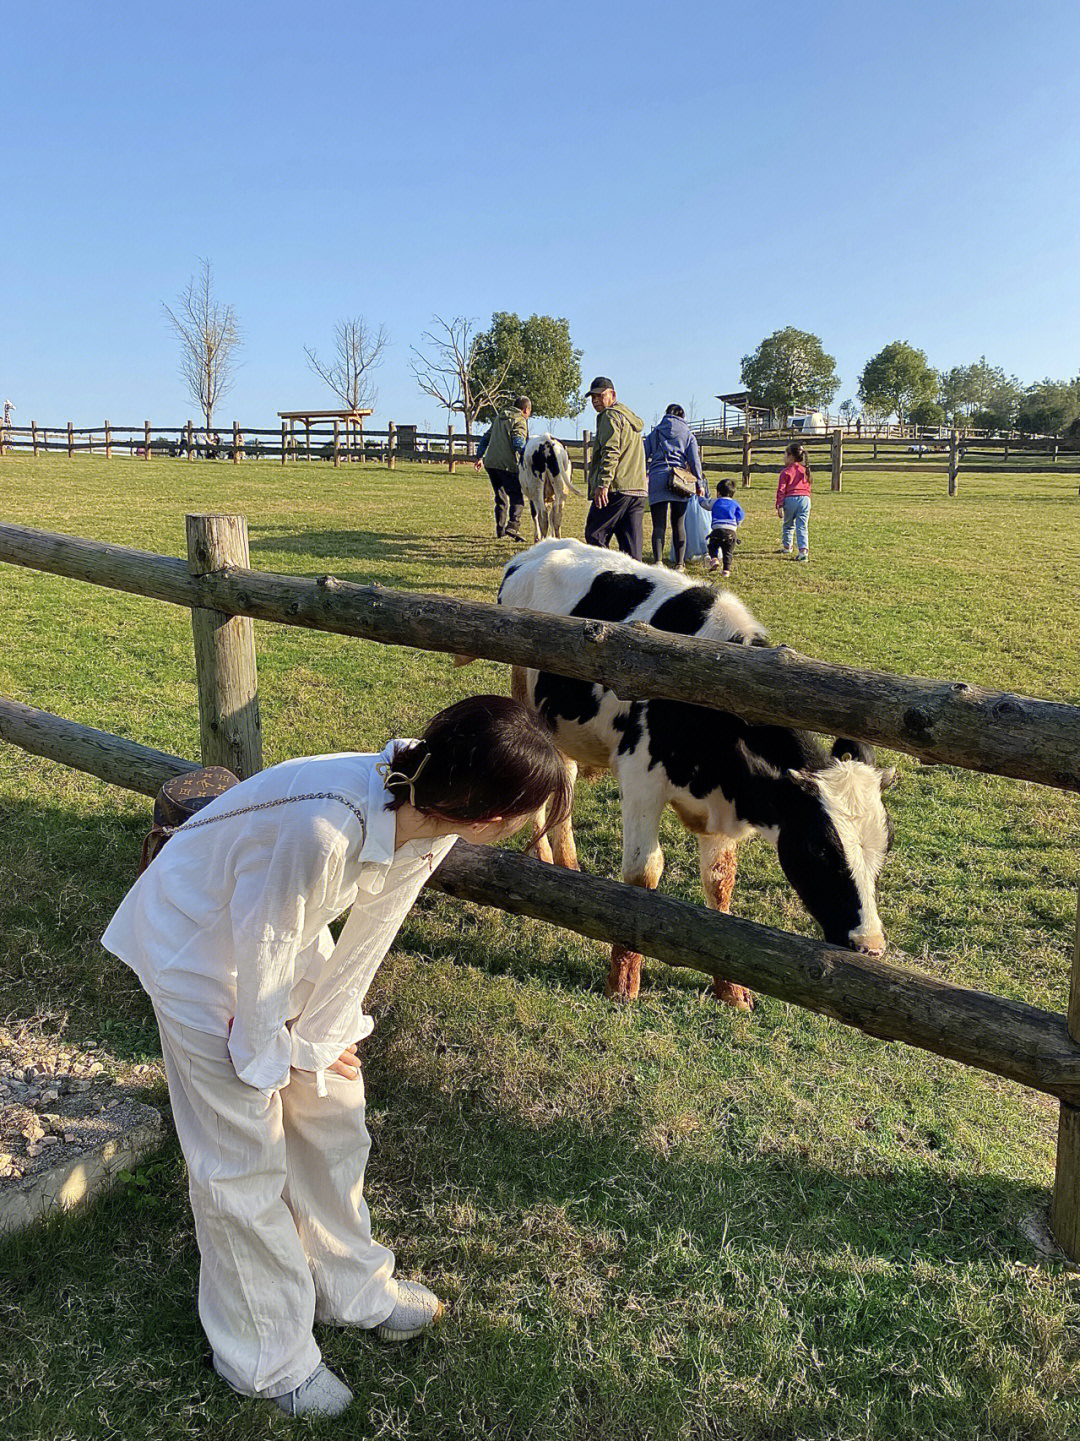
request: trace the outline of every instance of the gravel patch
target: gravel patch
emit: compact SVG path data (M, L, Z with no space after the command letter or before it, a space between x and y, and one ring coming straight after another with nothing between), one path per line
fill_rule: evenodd
M127 1160L145 1149L161 1126L160 1112L141 1101L139 1094L162 1074L159 1066L122 1066L91 1042L79 1050L46 1033L39 1021L0 1025L0 1210L15 1216L28 1208L10 1193L22 1192L22 1199L50 1197L49 1205L64 1206L103 1186ZM57 1184L48 1184L51 1173L57 1173Z

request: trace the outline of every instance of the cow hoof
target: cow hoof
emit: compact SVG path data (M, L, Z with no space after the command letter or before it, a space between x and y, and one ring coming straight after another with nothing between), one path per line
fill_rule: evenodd
M714 995L720 1002L738 1010L751 1011L755 1008L756 1002L753 993L748 988L726 981L714 980Z
M610 999L621 1001L633 1001L638 997L640 986L641 954L622 951L621 948L615 948L605 986L605 994Z

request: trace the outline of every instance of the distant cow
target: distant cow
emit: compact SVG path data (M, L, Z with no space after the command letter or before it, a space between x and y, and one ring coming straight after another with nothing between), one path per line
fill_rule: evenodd
M523 493L530 503L534 526L534 542L548 535L549 528L555 537L561 536L561 518L566 499L571 492L584 499L583 493L571 484L572 468L565 446L546 432L543 436L529 439L526 444L524 455L519 462L519 472Z
M698 841L706 904L728 912L735 881L737 843L757 833L775 844L782 869L829 943L877 956L887 943L876 907L876 882L891 844L891 828L881 797L896 775L876 768L869 748L838 739L830 756L809 733L779 726L750 724L729 713L663 699L623 700L599 684L515 667L512 690L546 721L575 778L579 767L611 769L619 785L623 827L623 880L646 888L656 888L664 866L658 839L662 811L669 804ZM500 605L613 622L641 621L673 634L753 646L766 645L763 627L731 592L693 583L679 574L571 540L548 540L508 563L498 595ZM608 994L632 999L639 989L641 956L615 944L607 985ZM555 861L570 868L578 866L570 821L552 832ZM753 998L747 989L717 979L715 993L728 1004L750 1010ZM545 836L535 846L540 859L552 860L552 847Z

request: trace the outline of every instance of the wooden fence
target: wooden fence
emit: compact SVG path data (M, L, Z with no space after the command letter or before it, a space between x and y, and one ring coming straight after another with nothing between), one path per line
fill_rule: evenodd
M887 746L938 761L1080 791L1080 707L947 682L899 677L814 661L787 649L749 648L659 634L650 628L510 611L494 605L251 570L243 517L188 516L188 561L14 525L0 525L0 560L187 607L192 614L203 764L225 764L245 776L261 766L261 732L252 623L257 619L429 650L488 658L598 681L623 696L664 697L731 710L754 722L802 725ZM777 996L889 1040L902 1041L1045 1091L1061 1103L1051 1225L1060 1245L1080 1262L1080 911L1066 1016L978 992L904 968L626 886L458 843L431 882L447 894L529 916ZM0 740L146 795L195 763L15 702L0 698Z
M277 429L242 428L235 420L214 447L191 421L180 427L155 427L147 420L142 426L62 427L5 427L0 423L0 456L16 452L136 456L149 461L155 455L178 455L191 460L210 457L238 463L245 458L276 458L282 465L296 461L396 465L397 460L445 465L452 475L457 465L475 460L477 438L448 429L444 432L422 432L412 425L389 423L385 429L355 429L343 435L340 425L307 426L299 433L286 421ZM745 431L734 436L698 438L705 474L738 476L743 487L751 487L755 475L775 476L783 466L785 449L795 439L805 446L811 466L820 474L828 470L831 491L842 491L844 471L946 476L948 495L958 495L960 472L1022 475L1051 468L1080 475L1080 441L1048 437L1022 439L971 437L955 432L946 437L857 437L838 427L826 434L797 436L790 432ZM587 470L592 448L592 433L586 429L581 437L560 438L574 464Z

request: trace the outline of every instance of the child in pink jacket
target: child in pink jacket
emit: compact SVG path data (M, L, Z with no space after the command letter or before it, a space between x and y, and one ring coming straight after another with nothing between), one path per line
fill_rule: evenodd
M794 442L786 448L784 469L780 473L776 498L777 515L782 521L782 553L791 555L793 534L797 545L796 561L803 562L809 561L808 519L811 506L811 471L805 448L800 442Z

